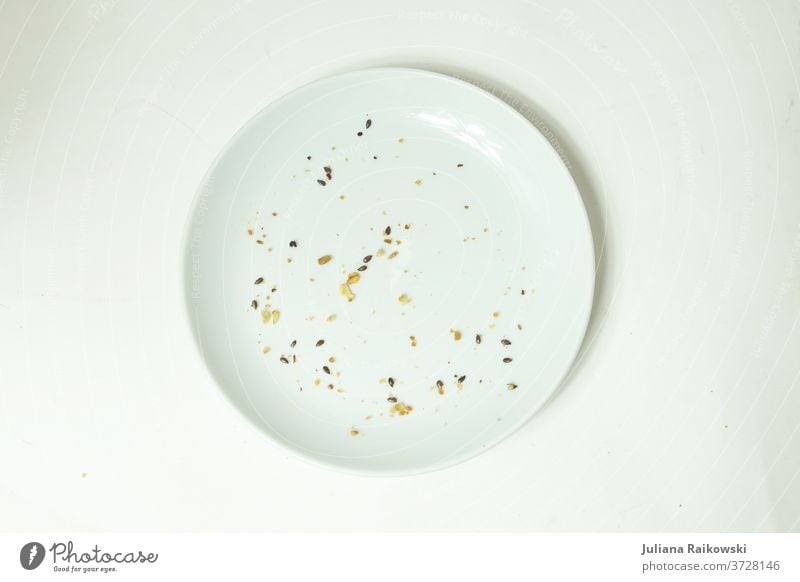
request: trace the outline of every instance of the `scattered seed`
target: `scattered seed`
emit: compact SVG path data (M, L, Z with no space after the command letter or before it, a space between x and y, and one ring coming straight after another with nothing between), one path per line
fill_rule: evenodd
M325 166L323 169L326 174L331 174L332 172L331 168L329 166Z
M247 234L251 236L253 233L254 232L253 229L249 228L247 230Z
M442 380L437 380L436 384L437 388L442 388L443 386L444 385Z
M348 276L346 283L349 285L354 284L359 282L361 278L359 274L355 272L350 272Z
M254 282L255 285L259 285L259 284L263 283L264 280L263 277L258 277Z
M507 385L507 389L511 391L511 390L515 390L518 386L517 384L513 383L508 383Z
M289 242L289 247L294 248L295 248L298 246L297 241L293 240Z
M370 262L372 258L372 255L366 255L362 260L365 264Z
M395 382L394 378L390 377L389 377L387 381L390 387L393 387L395 383Z
M321 339L316 342L316 347L318 347L322 346L325 342L325 340L323 339Z
M464 164L462 163L458 163L457 166L459 168L463 167Z
M371 119L367 119L365 126L368 130L370 128L372 124L372 120Z
M258 304L257 300L253 299L251 303L251 307L255 310L257 310L258 306Z
M327 374L331 374L330 368L326 365L322 367L323 371Z
M367 265L362 265L357 268L357 271L362 272L366 271L367 269Z
M512 358L510 357L506 357L501 360L505 363L509 363L512 362Z
M363 134L362 130L361 132L360 130L358 133L357 131L357 136L361 137Z
M326 186L326 182L325 181L321 179L317 179L317 183L321 185L322 186Z
M384 235L389 236L391 233L391 226L387 226L384 230Z
M459 377L457 381L459 383L463 383L465 381L466 377L466 375L463 375Z
M334 387L333 384L328 384L327 387L329 390L333 390Z
M288 358L287 358L284 356L280 356L280 361L285 364L288 364L289 362Z
M292 355L292 363L296 363L297 359L297 356L296 355Z
M482 340L482 338L480 334L476 334L475 339L476 344L481 344Z
M318 258L317 261L319 265L324 265L328 263L332 258L332 256L330 255L325 255Z
M293 340L290 345L291 348L294 348L296 346L297 342L297 340Z
M397 402L397 398L394 396L389 396L387 399L387 401L391 403L395 403Z
M309 156L311 155L307 156L307 160L311 160L311 156Z
M517 326L517 328L520 332L523 329L521 324L518 323Z
M501 342L502 345L506 346L511 345L512 342L510 340L506 339L502 339Z

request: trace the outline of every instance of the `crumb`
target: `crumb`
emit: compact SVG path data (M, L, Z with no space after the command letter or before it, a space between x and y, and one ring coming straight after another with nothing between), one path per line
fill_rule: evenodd
M398 301L402 304L407 304L412 300L404 293L398 297Z
M409 336L411 347L416 347L417 345L417 344L415 336L411 335L413 336Z
M351 428L350 433L351 436L357 436L361 433L355 428Z
M317 259L318 264L320 265L324 265L328 263L332 259L332 255L323 255Z
M414 183L415 185L420 186L422 184L422 180L420 179L416 179Z
M340 295L344 296L349 303L354 300L355 296L347 283L342 283L339 288Z
M391 407L389 411L391 415L397 414L401 416L405 415L410 414L414 407L401 402L397 402Z
M262 353L265 354L269 353L271 349L270 347L264 346L262 349Z
M336 315L334 314L330 314L332 315L327 316L326 320L327 322L331 322L335 320L336 319Z

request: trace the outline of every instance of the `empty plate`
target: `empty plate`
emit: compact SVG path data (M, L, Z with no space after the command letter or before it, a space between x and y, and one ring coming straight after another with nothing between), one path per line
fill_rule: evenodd
M580 346L591 310L594 275L592 238L584 206L566 167L544 137L519 113L483 90L453 78L420 70L385 68L336 75L299 88L266 107L234 136L213 164L198 191L186 238L185 291L191 325L209 369L232 404L269 437L307 459L344 470L382 474L414 473L445 467L482 452L524 424L546 401L565 376Z

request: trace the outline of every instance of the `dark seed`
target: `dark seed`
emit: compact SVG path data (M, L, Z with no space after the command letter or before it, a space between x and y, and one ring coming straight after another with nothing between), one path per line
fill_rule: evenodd
M259 284L263 283L264 280L263 277L258 277L254 282L255 285L259 285Z
M295 248L298 246L297 241L293 240L291 241L290 241L289 245L291 248Z
M393 387L395 383L395 380L391 377L387 380L390 387Z
M376 160L378 159L377 156L373 156L373 159Z
M444 384L443 383L441 380L437 380L436 385L438 388L442 388Z
M297 358L296 355L292 355L292 362L295 363L296 363Z
M481 335L479 334L477 334L475 338L475 342L478 344L481 344L482 340Z
M293 340L290 345L290 347L294 348L296 346L297 342L297 340Z
M366 122L365 126L368 130L370 128L372 124L372 120L370 119L369 118Z
M328 384L327 387L329 390L333 390L334 387L333 384Z
M326 174L331 174L332 172L331 168L329 166L325 166L323 169Z
M370 262L373 256L372 255L368 255L363 258L363 261L365 264Z
M384 233L387 237L388 236L391 234L391 227L389 226L387 226L384 231Z
M502 339L501 342L502 345L506 346L511 345L512 342L510 340L506 339Z
M359 137L363 135L363 132L359 131L357 134L358 137L359 135Z
M466 377L467 376L463 375L459 377L457 381L459 383L463 383L465 381Z
M311 160L311 156L309 156L311 155L307 156L307 160Z
M397 402L397 398L393 396L390 396L386 399L391 403L395 403Z
M258 304L257 300L254 299L251 303L251 307L255 310L257 310L258 306Z
M281 362L288 365L289 361L285 356L281 356L280 359Z
M318 179L317 182L319 184L322 186L326 186L326 182L324 180Z
M366 265L363 265L359 267L358 266L357 271L358 271L362 272L368 269Z
M506 357L501 360L505 363L509 363L512 362L512 358L508 357Z
M322 369L326 374L330 374L331 373L330 369L326 364Z
M457 167L463 167L463 163L459 163L458 165L457 163Z
M507 389L510 390L514 390L519 386L513 383L508 383L507 385Z
M325 340L323 339L321 339L316 342L316 347L318 347L322 346L325 342Z

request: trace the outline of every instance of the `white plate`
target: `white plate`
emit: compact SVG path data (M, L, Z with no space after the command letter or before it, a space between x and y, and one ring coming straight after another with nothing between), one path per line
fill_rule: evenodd
M583 338L592 304L594 268L590 228L582 202L568 171L543 136L513 109L481 89L447 76L412 69L372 69L322 79L286 95L262 111L234 136L210 169L198 194L188 231L185 270L186 298L195 335L209 368L231 402L264 433L307 459L344 470L384 474L414 473L445 467L480 453L516 430L540 408L564 378ZM354 301L340 295L340 286L368 255L374 256L351 289ZM269 322L262 322L262 311L268 304ZM318 262L325 254L333 257L326 265Z

